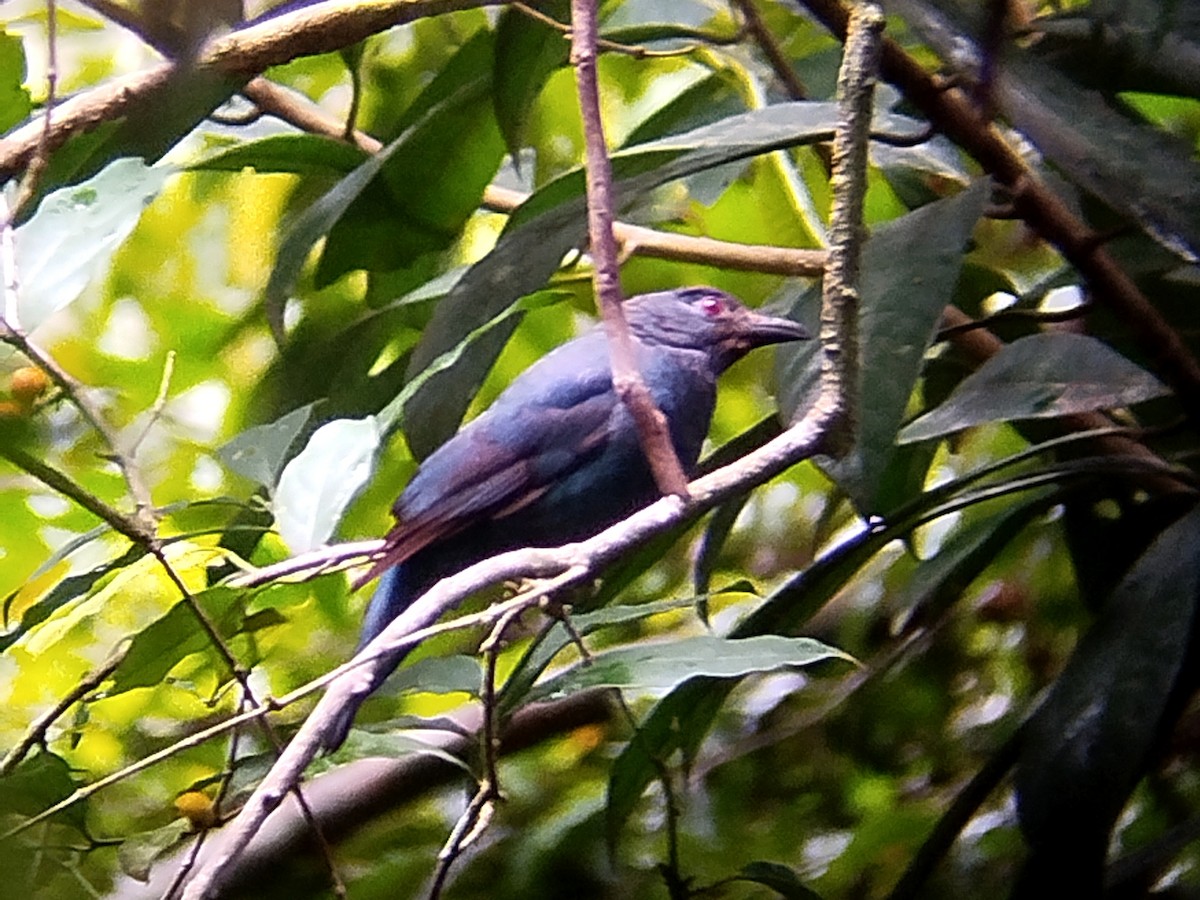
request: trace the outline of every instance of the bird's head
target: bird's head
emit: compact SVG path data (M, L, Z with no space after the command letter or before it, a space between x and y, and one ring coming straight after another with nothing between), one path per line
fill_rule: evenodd
M636 296L626 301L625 310L631 332L639 341L648 344L706 351L719 373L755 347L809 338L809 333L803 326L789 319L767 315L748 308L731 295L711 287L693 287Z

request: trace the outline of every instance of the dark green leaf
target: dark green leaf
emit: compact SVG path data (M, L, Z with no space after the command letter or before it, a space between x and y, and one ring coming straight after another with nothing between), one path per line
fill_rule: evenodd
M405 122L412 122L399 146L382 167L374 191L360 192L329 232L317 272L317 286L328 285L350 270L365 268L386 270L403 268L424 254L444 250L456 240L466 222L476 212L483 192L494 176L503 154L503 144L492 109L491 95L492 35L485 29L478 31L441 70L405 115Z
M861 514L886 514L892 510L881 505L884 493L896 485L884 477L899 463L896 436L944 308L953 296L965 247L986 200L987 183L983 181L951 198L933 203L877 229L864 246L862 259L860 364L862 391L859 402L859 433L852 452L841 461L823 460L822 465L854 499ZM781 410L793 420L806 412L815 395L819 346L812 342L781 347L776 353ZM792 315L803 321L815 321L816 291L802 298L803 309L794 309ZM923 470L917 470L914 477L923 478Z
M292 173L296 174L333 173L347 174L366 161L370 155L353 145L326 137L308 134L278 134L217 150L189 167L194 170L227 171L238 172L248 168L265 173Z
M1194 510L1164 530L1120 582L1029 723L1016 773L1019 821L1027 838L1038 855L1054 857L1058 847L1074 850L1090 841L1095 852L1102 854L1111 828L1138 779L1158 738L1159 722L1188 652L1200 587L1200 511Z
M26 70L26 62L21 38L17 35L0 30L0 133L4 133L27 117L33 108L29 92L24 85Z
M62 801L75 792L76 785L67 762L59 756L43 750L25 759L9 774L0 778L0 819L7 820L10 815L32 817ZM66 823L82 833L86 828L86 806L80 802L69 806L55 816L54 820Z
M562 33L514 8L508 6L501 14L496 27L495 55L493 77L493 99L496 118L509 152L515 158L524 145L528 122L538 96L551 73L567 63L569 44ZM559 21L565 21L569 16L569 4L563 0L538 5L539 11Z
M190 831L189 823L185 819L181 818L154 830L134 835L123 841L118 852L118 857L121 870L135 880L145 883L149 881L153 864L168 851L180 843Z
M906 426L899 434L899 441L907 442L930 439L984 423L1032 418L1051 418L1079 412L1124 407L1170 393L1156 378L1094 338L1060 331L1030 335L1013 342L961 382L945 403Z
M735 878L760 884L772 889L781 896L790 900L821 900L820 895L804 885L797 873L789 867L782 864L766 861L756 861L744 865Z
M417 691L435 693L452 693L459 692L478 695L482 682L482 668L477 658L460 654L443 657L426 657L401 668L388 680L384 689L391 694L409 691Z
M149 624L133 637L123 658L113 674L113 682L108 691L109 696L136 688L160 684L174 666L189 654L203 651L211 647L211 642L198 623L196 613L184 601L175 605L164 615ZM241 631L244 623L245 609L241 593L226 587L214 587L195 595L193 599L223 637L229 638Z

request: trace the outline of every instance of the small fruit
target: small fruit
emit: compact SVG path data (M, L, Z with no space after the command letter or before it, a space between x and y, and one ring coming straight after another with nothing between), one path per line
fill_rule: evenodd
M32 406L39 396L46 391L50 384L49 378L41 369L26 365L13 371L10 377L9 390L14 401L26 409Z
M187 791L175 799L174 804L179 813L198 831L207 829L217 824L217 818L215 806L211 798L199 791Z

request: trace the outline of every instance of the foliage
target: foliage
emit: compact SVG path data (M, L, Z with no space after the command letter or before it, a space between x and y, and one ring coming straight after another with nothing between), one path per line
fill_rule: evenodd
M498 766L505 801L475 849L454 867L446 896L982 897L1123 896L1200 891L1200 784L1195 773L1200 521L1195 508L1200 92L1194 76L1200 24L1192 4L896 1L889 22L866 203L857 432L848 454L806 462L609 566L562 621L529 615L506 637L495 709L524 744ZM237 574L310 549L385 533L391 502L418 463L532 361L592 321L578 106L565 44L549 24L516 8L422 3L413 21L330 46L279 26L263 63L241 67L209 53L237 19L226 7L195 17L162 4L81 4L57 9L58 100L131 78L129 109L110 109L59 147L37 148L46 98L47 8L34 0L10 0L0 43L0 148L6 199L0 460L0 862L14 897L163 896L201 832L227 820L267 771L277 748L254 722L187 740L268 696L281 698L350 658L366 596L341 571L239 588ZM811 279L785 276L766 250L826 245L840 6L835 0L605 0L600 76L621 220L654 229L625 243L624 292L709 283L818 327L820 296ZM313 765L306 785L351 898L418 895L484 766L474 733L484 677L476 629L433 637L364 710L345 749ZM806 413L816 394L821 355L817 343L753 355L724 378L710 442L713 458L727 463ZM244 890L255 896L329 896L330 869L305 839L266 844ZM271 714L276 736L286 741L312 704L307 694ZM692 236L760 246L738 267ZM255 116L244 97L267 103L258 74L297 93ZM151 48L192 57L155 82ZM620 690L621 705L587 702L596 686ZM537 7L564 22L567 2ZM361 760L389 758L386 779ZM931 87L943 66L959 80Z

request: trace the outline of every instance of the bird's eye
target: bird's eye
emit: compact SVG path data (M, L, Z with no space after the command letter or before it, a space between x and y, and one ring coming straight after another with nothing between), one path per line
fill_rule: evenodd
M713 296L709 296L700 300L697 305L702 312L708 317L713 318L722 314L726 309L725 305L720 298Z

